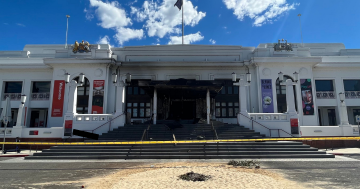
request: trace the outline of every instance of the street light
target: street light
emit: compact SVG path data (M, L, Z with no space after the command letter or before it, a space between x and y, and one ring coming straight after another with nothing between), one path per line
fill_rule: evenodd
M279 72L278 75L280 83L281 82L284 80L284 76L282 72Z
M69 73L65 73L65 82L66 84L70 82L70 74Z
M25 94L22 94L21 97L21 104L25 104L26 100L26 98L27 98Z
M299 78L299 73L297 73L296 71L293 73L295 82L297 82Z
M80 73L79 78L79 84L81 84L81 86L84 82L85 75L82 73Z
M113 83L117 83L117 74L115 73L112 74L112 79Z
M233 71L232 76L232 81L235 82L236 82L236 75Z
M126 81L127 83L131 83L131 75L132 74L128 73L126 75Z
M343 103L345 99L345 93L341 92L340 91L339 96L341 103Z
M248 73L246 73L247 82L250 83L251 81L251 74L248 70Z

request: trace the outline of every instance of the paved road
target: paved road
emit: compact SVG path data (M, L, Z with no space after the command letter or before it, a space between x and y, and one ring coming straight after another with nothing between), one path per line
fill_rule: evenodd
M24 163L0 163L0 176L1 184L0 188L5 189L31 188L54 189L61 189L65 188L69 189L74 188L81 189L81 183L64 183L60 185L57 183L52 183L50 182L67 181L77 181L84 179L106 174L133 166L143 164L141 163L132 163L134 162L126 163L109 163L95 162L80 163L76 162L72 163L36 163L26 162ZM45 185L39 183L51 183Z
M297 162L285 161L283 162L262 162L263 167L261 168L270 170L281 173L287 178L291 180L298 181L302 183L312 183L308 186L311 188L311 185L316 186L322 188L330 189L335 188L360 188L360 161L338 161L340 162L332 161L307 161Z
M137 165L150 164L145 161L136 162L132 161L112 162L84 162L54 161L50 162L30 161L13 161L9 158L12 161L0 161L0 178L2 186L0 188L8 189L23 188L42 188L46 189L69 188L81 188L81 183L74 182L84 179L107 174ZM282 161L261 161L261 168L281 173L288 179L304 183L310 183L309 188L316 186L327 189L338 188L359 188L360 184L360 161L356 159L345 158L335 159L329 159L309 161L294 161L290 159ZM59 181L71 181L67 183L59 184ZM360 160L360 155L356 157ZM45 185L40 183L50 183ZM213 162L208 160L204 162ZM222 160L225 162L228 160Z

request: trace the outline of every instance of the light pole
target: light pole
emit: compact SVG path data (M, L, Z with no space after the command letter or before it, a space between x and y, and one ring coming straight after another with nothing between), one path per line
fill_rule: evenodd
M67 21L67 25L66 34L66 38L65 49L67 49L67 44L68 30L68 20L70 16L68 15L66 15Z
M301 14L296 15L299 17L300 29L301 34L301 38L302 48L303 46L303 38L302 34L301 21Z

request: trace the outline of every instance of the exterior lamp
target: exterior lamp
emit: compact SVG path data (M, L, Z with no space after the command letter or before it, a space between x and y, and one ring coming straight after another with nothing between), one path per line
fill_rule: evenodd
M131 75L132 74L128 73L126 75L126 81L127 83L131 83Z
M281 72L278 73L279 81L282 82L284 78L284 76L282 72Z
M236 82L236 75L233 71L232 76L232 81L235 82Z
M249 72L247 73L246 74L247 82L250 83L251 81L251 73Z
M299 78L299 73L297 73L296 71L293 73L295 82L297 82Z
M117 74L115 73L112 74L112 79L113 83L117 83Z
M339 96L341 103L343 103L345 99L345 93L341 92L340 91Z
M84 80L85 76L82 72L79 76L79 83L82 84L84 83Z
M65 73L65 82L66 84L70 82L70 74L69 73Z
M21 96L21 103L24 104L25 104L26 100L26 98L27 98L25 94L24 94L22 95Z

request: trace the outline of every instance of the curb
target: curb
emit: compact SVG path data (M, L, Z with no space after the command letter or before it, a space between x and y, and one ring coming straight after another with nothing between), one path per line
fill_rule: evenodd
M360 154L358 153L329 153L327 154L340 155L349 155L360 156Z
M2 157L25 157L30 155L26 154L23 154L21 155L0 155L0 159Z

